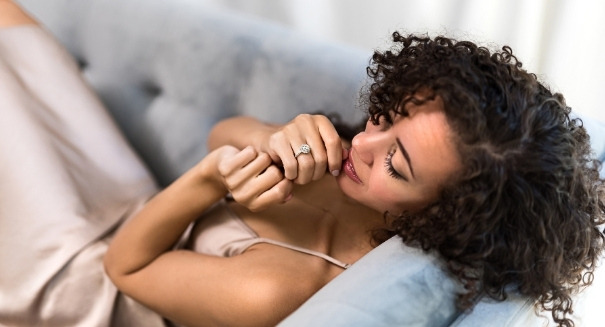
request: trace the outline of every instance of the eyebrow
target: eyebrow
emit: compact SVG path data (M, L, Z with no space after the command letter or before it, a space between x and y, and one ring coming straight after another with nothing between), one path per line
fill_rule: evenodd
M396 138L396 141L399 148L402 154L407 162L411 173L414 178L416 178L415 177L411 161L410 157L404 146L399 138Z

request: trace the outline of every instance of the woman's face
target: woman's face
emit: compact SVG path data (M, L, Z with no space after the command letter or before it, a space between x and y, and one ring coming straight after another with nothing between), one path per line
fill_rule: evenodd
M338 178L338 184L345 194L359 202L380 212L386 211L397 215L406 210L418 210L436 200L442 185L460 169L461 163L453 141L453 132L447 122L441 98L438 97L419 106L410 103L407 108L409 116L394 116L393 125L389 124L383 119L379 125L373 125L369 120L365 130L354 137L348 158L344 161L341 174Z

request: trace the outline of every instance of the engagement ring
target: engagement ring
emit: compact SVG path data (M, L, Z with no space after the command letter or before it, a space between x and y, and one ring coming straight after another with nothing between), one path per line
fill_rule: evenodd
M297 158L299 155L304 154L309 154L311 151L311 147L307 144L302 144L299 148L298 152L296 152L294 157Z

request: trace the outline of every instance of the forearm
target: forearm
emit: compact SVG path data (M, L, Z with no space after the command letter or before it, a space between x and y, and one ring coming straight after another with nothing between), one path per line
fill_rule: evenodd
M36 21L33 19L18 6L14 1L10 0L0 0L0 27L7 27L20 25L31 24L36 24Z
M267 139L269 135L278 130L279 126L262 122L252 117L244 116L238 116L223 120L216 124L211 131L208 138L208 149L211 151L223 145L230 145L242 149L251 144L256 150L261 151L261 142Z
M196 219L208 208L225 196L226 190L216 179L217 173L206 167L205 162L203 161L188 172L155 197L131 220L122 227L113 240L105 257L105 266L108 273L113 279L135 272L145 267L163 253L170 250L179 239L190 223Z

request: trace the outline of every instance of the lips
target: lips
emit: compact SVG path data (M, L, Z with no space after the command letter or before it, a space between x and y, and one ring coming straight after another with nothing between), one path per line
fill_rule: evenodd
M343 168L342 168L346 176L348 177L356 183L359 184L363 184L359 177L357 175L354 166L352 162L352 158L351 154L352 150L350 148L348 157L343 163Z

